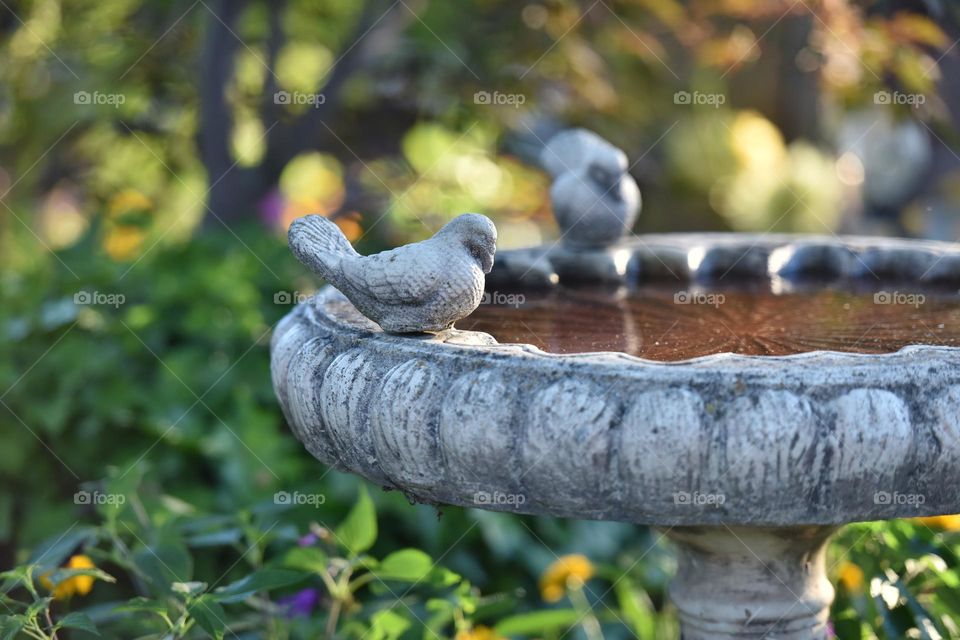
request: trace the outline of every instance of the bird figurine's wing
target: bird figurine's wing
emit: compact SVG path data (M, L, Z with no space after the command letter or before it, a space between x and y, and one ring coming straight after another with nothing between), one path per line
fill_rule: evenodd
M547 143L541 152L540 159L543 166L552 177L556 178L568 172L578 172L589 164L593 158L606 154L623 155L623 152L593 132L582 128L564 130L552 137Z
M345 258L357 257L358 254L336 224L328 218L318 215L307 215L293 221L288 232L288 244L295 257L303 264L326 280L330 280L338 264Z
M365 291L384 304L407 304L425 301L435 293L444 281L444 266L439 253L426 242L408 245L373 255L345 261L342 266L343 277L354 287Z

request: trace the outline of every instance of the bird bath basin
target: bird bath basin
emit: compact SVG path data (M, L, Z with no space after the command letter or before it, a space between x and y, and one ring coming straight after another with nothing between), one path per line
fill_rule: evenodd
M452 330L433 335L405 336L383 333L329 286L291 312L278 326L272 340L273 383L290 426L317 459L424 502L564 517L615 520L656 526L677 544L680 567L669 592L680 614L684 638L825 638L833 590L826 577L825 545L835 528L850 522L960 512L960 251L954 245L883 239L675 234L643 237L601 250L536 249L502 252L487 281L489 300Z

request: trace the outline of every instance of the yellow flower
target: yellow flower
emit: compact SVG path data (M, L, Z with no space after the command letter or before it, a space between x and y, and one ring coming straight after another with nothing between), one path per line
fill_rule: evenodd
M938 528L947 531L960 531L960 513L953 515L946 515L923 517L912 519L916 522L932 528Z
M117 261L126 261L131 259L138 254L146 236L143 231L135 227L125 226L115 226L110 231L104 240L103 245L105 250L110 257Z
M455 637L455 640L504 640L504 638L491 628L484 626L477 626L469 631L459 631Z
M112 196L108 204L108 212L111 218L131 211L148 210L152 207L152 203L150 199L142 193L134 189L126 189Z
M93 588L94 576L78 575L66 579L54 586L50 578L50 574L45 574L40 577L41 584L52 593L53 598L60 600L69 598L74 595L87 595ZM64 568L69 569L87 569L96 568L93 562L87 555L73 555Z
M586 556L580 554L564 555L548 566L541 577L540 586L542 598L548 602L556 602L560 600L568 589L580 589L595 573L594 567Z
M856 592L862 590L864 583L864 573L860 567L851 562L847 561L842 564L839 571L839 582L850 592Z

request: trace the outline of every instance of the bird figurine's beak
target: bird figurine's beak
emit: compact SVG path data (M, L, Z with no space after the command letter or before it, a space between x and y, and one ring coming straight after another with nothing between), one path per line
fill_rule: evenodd
M607 195L616 202L622 202L623 198L621 189L622 185L622 181L626 173L617 176L612 185L609 185Z
M484 274L489 274L492 269L494 259L492 254L482 250L480 252L479 260L481 268Z

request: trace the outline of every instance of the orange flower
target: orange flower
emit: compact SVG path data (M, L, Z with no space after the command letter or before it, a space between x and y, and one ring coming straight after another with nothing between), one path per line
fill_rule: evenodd
M504 640L504 638L494 630L488 627L482 626L477 626L469 631L461 631L456 634L455 640Z
M931 528L936 528L951 532L960 531L960 513L953 515L945 515L915 518L912 521L922 524Z
M581 554L564 555L548 566L541 577L540 584L540 590L543 599L548 602L558 602L569 589L580 589L595 573L594 567L587 557Z
M74 595L87 595L92 589L95 577L86 575L78 575L70 577L54 585L50 579L50 573L41 576L40 581L43 586L52 593L53 598L60 600L67 599ZM87 555L72 555L64 569L91 569L96 567L93 562Z
M857 592L862 590L864 583L864 573L860 567L851 562L847 561L842 564L839 571L839 582L850 592Z

